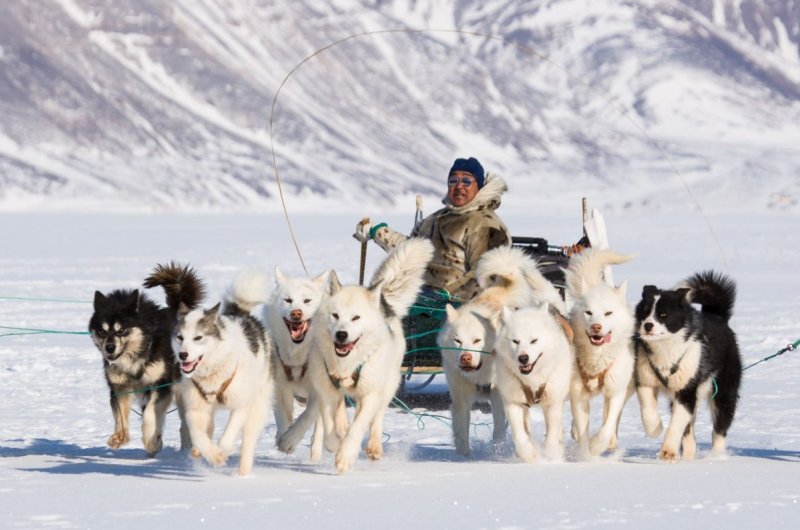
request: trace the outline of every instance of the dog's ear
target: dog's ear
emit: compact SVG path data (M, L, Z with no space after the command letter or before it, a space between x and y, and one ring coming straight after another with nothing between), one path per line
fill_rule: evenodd
M342 285L334 269L329 271L327 286L328 284L328 294L332 296L337 293L341 289Z
M312 279L312 283L314 284L316 288L321 290L327 285L329 285L329 276L332 271L326 271Z
M675 291L682 302L686 304L686 305L690 305L692 301L691 288L680 288Z
M93 305L96 312L100 308L107 302L107 298L104 294L99 291L95 291Z
M125 301L125 308L134 312L138 311L140 297L138 289L134 289L128 296Z
M455 307L448 303L445 307L447 321L452 322L458 319L459 313L455 308Z
M274 269L275 281L278 284L285 282L287 278L277 265L276 265Z
M644 298L650 298L660 293L660 290L654 285L646 285L643 287L642 296Z
M214 316L215 318L218 317L221 305L221 302L219 302L210 309L205 311L206 316L207 315Z
M626 297L628 286L628 280L626 279L627 280L623 280L621 284L615 289L616 293L622 298L625 299Z
M183 316L187 314L191 311L190 307L185 303L182 300L177 307L177 311L178 315Z

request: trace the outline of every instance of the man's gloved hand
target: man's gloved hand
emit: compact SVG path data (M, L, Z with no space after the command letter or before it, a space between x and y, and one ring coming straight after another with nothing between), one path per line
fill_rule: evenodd
M372 225L369 221L365 223L362 221L356 225L355 233L353 235L354 238L363 243L367 243L371 239L370 232Z

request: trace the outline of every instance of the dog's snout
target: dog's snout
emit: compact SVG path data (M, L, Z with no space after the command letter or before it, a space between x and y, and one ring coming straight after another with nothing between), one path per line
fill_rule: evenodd
M602 331L602 325L597 323L593 324L592 324L590 328L592 333L596 334L600 334Z
M470 353L463 353L460 357L460 363L464 365L470 365L472 362L472 354Z
M647 332L648 333L652 331L654 326L653 323L649 322L645 322L643 327L646 333Z
M189 352L181 351L178 356L180 360L185 361L188 357L188 353Z
M104 347L106 353L111 354L115 352L116 346L114 343L106 343Z
M344 343L347 341L348 337L348 333L345 331L337 331L335 334L336 341L340 343Z
M518 360L521 365L527 365L529 361L530 358L529 357L527 354L523 354L518 357Z
M301 309L295 309L290 312L290 318L295 321L301 321L303 317L303 313Z

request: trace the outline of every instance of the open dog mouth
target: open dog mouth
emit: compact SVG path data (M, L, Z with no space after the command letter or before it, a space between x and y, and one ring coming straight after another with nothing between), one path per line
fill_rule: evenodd
M344 344L340 344L334 341L335 352L337 356L341 357L345 357L350 354L355 346L359 339L357 339L349 343Z
M187 361L181 362L181 368L182 372L186 375L193 373L204 357L201 355L196 359L192 361Z
M461 364L459 365L460 369L464 372L472 372L479 371L482 367L482 362L480 362L477 366L473 366L469 364Z
M599 346L611 342L612 338L612 333L610 332L604 335L588 335L591 343L596 346Z
M291 321L285 318L284 317L284 322L290 334L292 341L297 344L302 343L310 327L310 320L300 321Z
M528 364L523 365L519 365L519 370L523 375L527 375L531 373L540 358L544 354L541 352L534 361Z

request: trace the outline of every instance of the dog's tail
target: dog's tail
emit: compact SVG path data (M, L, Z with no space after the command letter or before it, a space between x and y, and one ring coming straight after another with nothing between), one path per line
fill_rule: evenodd
M373 276L369 288L371 290L380 289L382 299L391 314L399 318L405 317L409 309L414 302L423 284L423 278L428 264L433 255L434 248L430 240L419 238L410 238L398 244L381 264Z
M607 265L622 264L632 259L633 256L620 254L610 249L601 249L589 248L572 258L566 272L566 283L569 294L576 299L603 282L602 275L603 270Z
M223 314L234 316L239 316L248 315L255 307L268 301L270 280L266 272L259 270L245 270L238 273L226 295L223 306Z
M702 312L718 315L727 322L732 317L736 294L736 285L733 279L722 273L710 270L697 273L687 279L678 287L685 287L690 289L689 300L702 306Z
M528 305L532 301L546 302L558 309L561 313L566 314L566 306L558 291L553 284L544 277L539 268L538 262L521 249L508 246L502 246L487 251L479 260L476 269L476 277L479 285L483 291L494 286L504 288L508 294L508 299L503 305L516 306Z
M164 289L166 296L166 304L170 311L177 313L181 305L190 310L199 306L206 294L205 283L198 277L193 268L187 265L180 265L172 261L168 265L157 264L153 271L144 281L143 285L147 288L160 286Z

